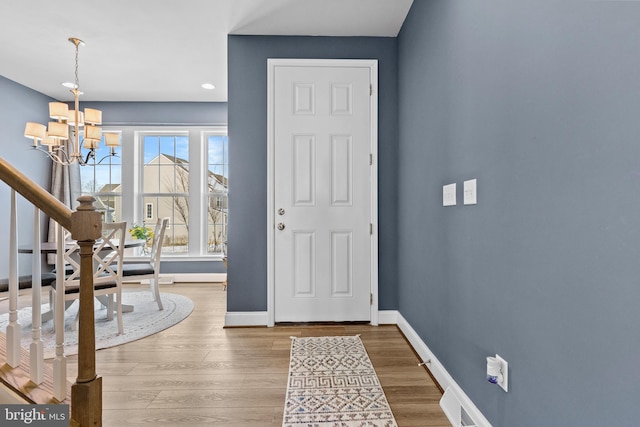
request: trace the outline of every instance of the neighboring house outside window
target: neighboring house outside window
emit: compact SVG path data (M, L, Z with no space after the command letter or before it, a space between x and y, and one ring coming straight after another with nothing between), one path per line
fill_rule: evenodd
M219 253L223 251L227 240L227 231L228 209L227 197L228 185L228 138L226 134L212 132L206 135L207 139L208 153L208 175L207 179L208 195L208 226L208 253Z
M145 204L152 204L158 218L169 218L170 227L165 231L165 252L182 253L188 252L189 238L189 226L190 204L189 193L190 175L189 160L175 156L179 151L188 156L188 138L184 136L168 136L144 135L144 155L145 159L142 177L142 196ZM149 227L155 226L155 219L144 224Z

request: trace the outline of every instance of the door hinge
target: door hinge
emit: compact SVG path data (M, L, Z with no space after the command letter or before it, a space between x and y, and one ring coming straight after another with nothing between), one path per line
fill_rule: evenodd
M370 235L373 235L373 225L371 222L369 226Z
M373 88L371 83L370 85L370 96L372 96L373 92Z
M374 294L370 293L370 305L373 305L373 295Z
M370 153L369 158L369 164L372 165L373 163L373 155L374 154Z

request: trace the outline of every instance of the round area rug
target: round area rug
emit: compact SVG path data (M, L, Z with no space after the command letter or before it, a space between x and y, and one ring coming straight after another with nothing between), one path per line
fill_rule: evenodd
M96 301L95 306L95 316L96 350L107 348L133 341L155 334L176 324L188 317L193 310L194 306L193 302L185 296L168 293L161 293L161 299L165 310L158 310L157 304L154 300L150 291L144 292L123 292L123 304L134 305L134 312L123 313L124 334L119 336L116 317L110 321L106 319L106 309ZM65 311L65 356L77 354L77 330L73 330L78 307L77 301ZM21 342L23 347L28 348L32 338L32 309L28 307L18 311L18 321L21 326L22 335ZM42 323L42 339L44 343L44 358L49 359L55 357L55 333L52 320ZM9 314L2 314L0 318L0 330L4 332L8 323ZM45 303L42 307L43 313L49 310L49 305Z

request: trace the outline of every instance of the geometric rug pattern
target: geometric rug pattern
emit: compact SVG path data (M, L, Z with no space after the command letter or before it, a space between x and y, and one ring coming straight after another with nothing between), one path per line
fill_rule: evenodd
M160 293L164 309L160 311L149 290L138 292L122 291L123 304L133 305L133 312L123 313L124 333L119 335L115 314L112 321L106 319L106 310L98 301L94 301L95 318L96 350L112 347L137 340L151 335L166 329L184 320L194 310L194 303L188 298L181 295L169 293ZM65 311L65 338L64 351L67 356L77 354L78 348L77 328L74 327L78 306L78 300ZM30 306L18 311L18 321L21 327L21 345L28 349L32 339L32 310ZM44 358L49 359L55 357L55 332L53 319L42 323L41 329L44 351ZM0 315L0 331L4 333L8 323L9 313ZM41 309L43 313L49 310L49 304L43 304Z
M396 427L397 425L369 357L359 336L337 336L335 337L292 337L289 374L283 421L283 427Z

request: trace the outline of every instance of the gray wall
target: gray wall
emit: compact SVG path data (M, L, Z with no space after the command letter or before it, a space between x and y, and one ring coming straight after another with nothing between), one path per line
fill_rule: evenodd
M100 109L104 112L103 116L106 121L104 125L223 125L227 125L227 103L223 102L84 102L81 106Z
M50 180L51 162L45 154L33 151L30 147L33 142L23 136L26 121L34 121L44 124L48 123L48 104L52 99L12 81L0 75L0 156L44 188L49 190ZM5 206L0 211L0 279L9 276L8 246L10 229L9 222L10 187L0 180L0 206ZM33 240L33 207L18 195L18 234L19 244L30 245ZM31 269L30 260L27 256L20 256L19 261L20 274L30 274ZM41 230L44 234L44 220Z
M395 38L242 36L228 36L230 175L229 210L229 283L227 307L229 311L264 311L267 307L267 254L266 220L267 208L267 58L325 58L378 59L379 63L379 221L380 266L379 271L379 300L381 309L395 309L397 305L396 226L397 176L397 46Z
M640 220L640 2L536 2L432 0L415 1L399 37L400 156L399 195L399 310L494 426L610 426L637 425L640 417ZM457 182L460 202L462 181L477 177L479 205L442 208L442 184ZM485 357L498 353L510 363L510 391L506 393L485 381Z

